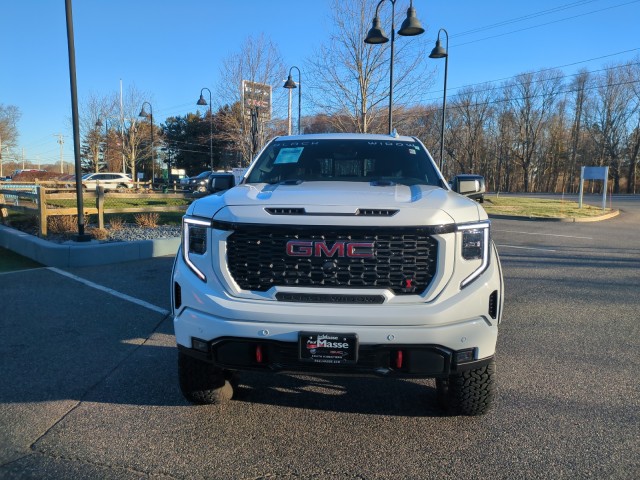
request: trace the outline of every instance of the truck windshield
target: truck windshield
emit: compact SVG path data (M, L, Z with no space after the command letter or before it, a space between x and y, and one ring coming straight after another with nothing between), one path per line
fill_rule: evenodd
M247 183L262 183L275 184L283 182L332 181L361 182L369 182L381 184L393 184L416 185L421 184L439 186L440 181L432 162L421 144L416 141L376 140L321 139L304 141L274 141L265 149L255 163L247 179Z

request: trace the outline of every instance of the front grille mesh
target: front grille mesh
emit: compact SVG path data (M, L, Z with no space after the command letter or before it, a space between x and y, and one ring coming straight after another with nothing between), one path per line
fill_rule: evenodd
M266 291L274 286L359 288L388 288L397 295L421 293L427 288L436 272L437 242L426 230L414 227L406 228L381 228L369 229L322 227L305 227L237 226L227 239L227 259L229 271L241 290ZM292 257L286 254L286 245L289 240L321 241L330 246L339 241L350 242L374 242L374 258L353 258L333 256Z

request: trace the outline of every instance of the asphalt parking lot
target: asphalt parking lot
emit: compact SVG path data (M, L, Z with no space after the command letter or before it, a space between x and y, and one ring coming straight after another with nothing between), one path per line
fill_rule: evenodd
M220 478L247 479L402 478L475 479L640 478L640 391L639 372L640 198L614 199L622 215L596 224L493 220L493 236L501 256L506 285L505 313L498 345L498 393L495 408L483 417L444 417L436 407L433 381L405 380L243 375L237 398L225 406L191 406L183 399L177 385L176 352L169 315L169 279L173 257L164 257L99 267L39 268L0 274L0 479L57 479Z

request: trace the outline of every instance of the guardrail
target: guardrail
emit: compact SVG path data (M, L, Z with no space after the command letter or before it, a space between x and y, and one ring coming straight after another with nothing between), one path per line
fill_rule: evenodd
M8 216L9 210L25 214L36 216L38 220L38 236L47 237L47 219L52 216L69 215L78 215L76 189L56 187L52 189L41 185L0 185L0 219L4 224ZM98 228L104 228L104 214L130 213L175 212L185 211L193 198L191 195L183 193L156 193L148 190L143 193L105 193L101 187L93 191L84 191L83 196L83 215L98 215ZM168 200L183 201L178 205L168 205ZM139 199L141 205L135 205ZM150 201L157 204L151 206Z

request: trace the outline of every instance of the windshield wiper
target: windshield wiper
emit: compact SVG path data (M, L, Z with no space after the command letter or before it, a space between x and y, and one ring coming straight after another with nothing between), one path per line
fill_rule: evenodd
M288 179L280 182L278 183L281 185L299 185L303 183L305 181L301 179Z
M396 184L397 183L390 179L379 178L371 180L370 184L373 186L392 186Z

